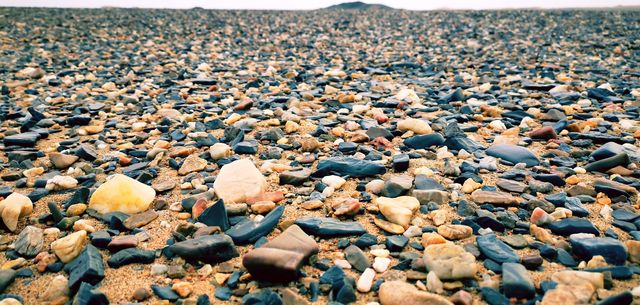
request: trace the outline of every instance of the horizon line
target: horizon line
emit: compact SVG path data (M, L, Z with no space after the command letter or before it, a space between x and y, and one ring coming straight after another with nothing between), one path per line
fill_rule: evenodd
M0 8L26 8L49 9L131 9L170 10L194 10L198 9L203 10L232 11L313 11L329 9L329 7L324 7L309 9L280 9L258 8L210 8L197 6L185 8L177 7L161 7L139 6L103 6L97 7L89 6L85 7L67 6L6 6L0 5ZM525 6L521 7L487 8L454 8L444 7L428 9L415 9L397 8L389 6L387 9L381 9L375 8L370 10L395 10L420 12L427 11L491 11L514 10L587 10L610 9L636 9L640 10L640 4L638 5L624 5L602 6L578 6L556 7ZM352 11L357 11L361 9L333 9L331 10Z

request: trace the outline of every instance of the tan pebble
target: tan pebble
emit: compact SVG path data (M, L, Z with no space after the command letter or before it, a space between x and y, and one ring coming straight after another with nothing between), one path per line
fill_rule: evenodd
M172 290L175 291L180 297L184 298L190 295L193 290L193 286L191 283L187 282L179 282L174 284L173 283Z
M79 204L74 204L68 207L66 212L67 216L71 217L75 216L79 216L83 214L86 210L87 209L87 205L82 203L77 203Z

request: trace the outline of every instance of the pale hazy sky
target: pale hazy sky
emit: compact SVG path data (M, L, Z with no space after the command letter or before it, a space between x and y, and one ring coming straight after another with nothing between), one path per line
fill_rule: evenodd
M339 3L351 1L350 0L263 0L139 0L0 0L0 6L24 6L47 7L101 7L105 6L120 7L167 8L183 8L200 7L214 9L273 9L296 10L316 9ZM640 0L503 0L373 0L362 2L373 3L381 3L396 8L419 10L425 10L442 8L463 9L486 9L532 7L552 8L573 7L607 7L621 5L640 5Z

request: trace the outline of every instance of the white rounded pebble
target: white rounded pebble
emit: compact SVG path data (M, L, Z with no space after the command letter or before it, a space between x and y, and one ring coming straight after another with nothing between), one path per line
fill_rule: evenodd
M386 271L391 262L391 259L384 257L376 257L374 260L373 266L372 266L374 270L380 273L382 273Z
M365 293L370 291L371 289L376 272L372 269L367 267L358 280L357 283L356 287L359 292L361 292Z
M334 264L342 269L351 269L352 267L348 261L343 259L336 259L335 261L334 259Z
M339 176L333 175L329 175L331 176L326 176L322 178L322 182L330 187L332 187L337 190L338 189L343 186L346 182L347 181L343 178Z

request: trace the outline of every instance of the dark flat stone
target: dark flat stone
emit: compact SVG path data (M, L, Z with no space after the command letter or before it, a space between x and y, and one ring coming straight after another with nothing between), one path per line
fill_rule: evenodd
M333 218L319 217L304 217L296 220L295 223L308 234L323 237L345 236L354 235L361 235L367 232L359 222L343 222Z
M179 256L188 261L194 262L199 261L212 264L226 261L239 255L233 243L233 240L228 235L220 234L214 235L205 235L200 237L179 242L169 246L171 252Z

